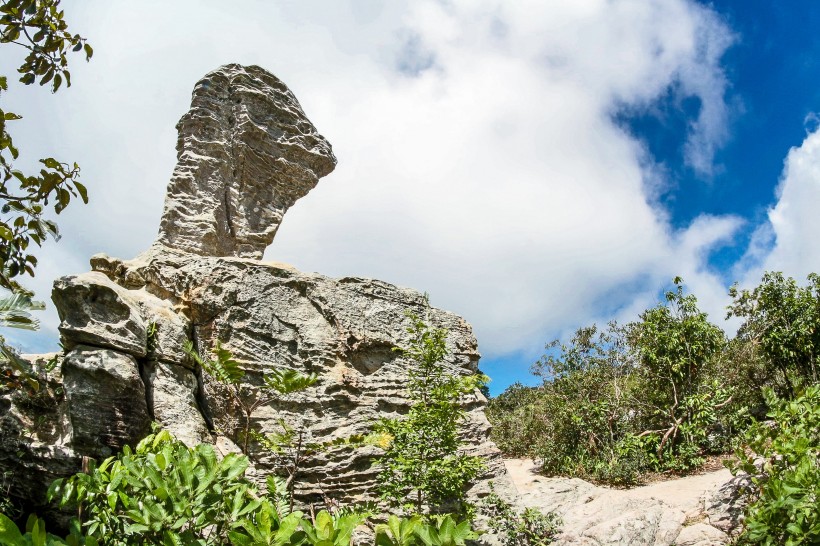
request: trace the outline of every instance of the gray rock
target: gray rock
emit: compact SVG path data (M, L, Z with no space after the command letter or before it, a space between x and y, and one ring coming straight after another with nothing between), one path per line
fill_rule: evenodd
M70 425L65 411L66 407L59 362L54 368L47 364L56 355L23 355L40 374L40 389L35 393L20 391L7 391L0 394L0 483L3 495L18 509L23 508L62 522L66 521L45 498L46 490L54 479L78 472L81 468L82 457L65 444L70 437Z
M146 285L131 287L131 292L165 294L169 301L185 302L177 311L191 319L192 337L204 353L219 341L233 353L244 369L248 386L260 386L264 374L281 367L319 374L319 383L306 391L263 405L254 415L252 427L262 433L281 431L280 420L305 431L307 441L319 443L352 435L368 433L379 418L402 415L409 407L406 389L409 362L391 349L408 343L406 310L427 313L423 296L416 291L373 280L350 278L335 280L320 275L302 273L288 266L245 259L204 257L156 247L133 261L97 258L94 265L118 282L142 278ZM305 502L321 502L325 496L345 502L372 499L378 469L372 467L376 448L337 449L317 455L306 463L297 495ZM497 447L489 441L489 425L482 411L487 401L478 393L465 402L469 417L463 432L472 452L485 457L489 466L488 474L473 490L474 497L486 495L488 479L496 481L496 490L511 491ZM449 331L447 367L455 374L475 374L479 357L476 341L467 322L453 314L430 308L430 322ZM222 387L205 376L202 395L203 409L219 434L242 446L243 416ZM276 457L252 442L249 453L261 474L277 470Z
M270 244L287 209L314 187L320 178L330 173L337 164L330 145L317 131L305 115L294 95L279 79L259 67L230 64L211 72L198 82L193 93L191 108L178 123L177 165L168 188L158 239L159 244L201 255L261 258L266 247Z
M52 296L61 322L59 328L65 347L71 348L78 344L83 344L114 349L140 357L146 355L147 341L146 326L141 316L138 305L125 289L114 283L101 273L92 272L79 275L63 277L55 281Z
M752 486L750 477L746 474L741 473L716 487L707 494L705 508L710 525L730 535L734 535L738 533L742 525L745 509L748 503L748 492Z
M144 365L143 377L148 387L149 408L153 417L161 426L169 431L178 439L190 447L212 439L196 401L196 394L198 387L197 380L192 371L177 365L151 361Z
M145 386L141 377L138 364L133 356L107 349L80 346L67 354L63 362L63 384L66 394L71 432L70 446L79 453L99 457L106 457L121 450L126 445L132 445L150 432L151 419L148 412Z
M668 545L708 546L728 543L730 538L727 532L711 524L707 500L716 491L728 492L733 485L729 472L724 469L667 481L661 481L630 489L616 489L594 485L576 478L545 477L537 474L537 466L529 459L511 459L504 461L523 504L545 512L554 511L562 518L563 524L561 533L555 543L559 545L601 544Z
M712 526L705 523L695 523L695 524L683 527L675 542L676 546L722 546L730 543L730 537L722 531Z

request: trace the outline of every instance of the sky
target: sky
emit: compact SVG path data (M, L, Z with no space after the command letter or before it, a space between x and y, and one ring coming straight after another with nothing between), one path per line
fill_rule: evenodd
M63 237L40 249L37 276L24 282L46 301L54 278L89 270L88 258L98 252L129 259L148 247L156 236L166 187L175 163L176 122L188 108L193 85L206 73L225 63L259 64L287 83L318 130L332 143L339 165L290 210L264 257L334 277L366 276L429 292L432 304L464 316L473 326L494 396L514 382L534 383L528 369L552 339L567 337L581 325L631 319L654 304L678 275L714 321L731 332L738 325L724 322L729 285L755 286L764 270L779 270L800 280L820 268L820 213L820 34L820 5L808 0L775 3L762 0L557 0L541 1L445 0L159 1L63 0L69 27L87 38L96 51L91 62L71 58L72 87L58 92L15 84L0 99L3 108L25 116L8 127L23 155L16 166L28 170L46 155L80 163L91 203L74 203L57 218ZM3 332L24 353L56 350L58 318L49 300L39 333ZM0 52L0 73L12 75L24 55L6 44Z

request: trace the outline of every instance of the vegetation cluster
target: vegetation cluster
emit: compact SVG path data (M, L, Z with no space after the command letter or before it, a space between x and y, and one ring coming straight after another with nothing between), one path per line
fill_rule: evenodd
M600 329L595 325L579 329L568 343L552 342L532 371L544 381L537 388L515 384L489 403L488 416L494 426L493 439L507 455L536 457L546 474L576 476L607 484L634 485L656 472L680 473L699 468L710 455L723 455L735 450L739 461L732 468L750 473L754 483L743 542L770 544L815 543L820 533L818 506L820 460L818 369L820 354L820 276L811 274L805 287L779 273L766 273L757 287L746 291L733 286L728 316L743 320L735 336L731 339L699 309L694 295L686 293L679 277L660 304L641 313L637 321L626 324L611 323Z

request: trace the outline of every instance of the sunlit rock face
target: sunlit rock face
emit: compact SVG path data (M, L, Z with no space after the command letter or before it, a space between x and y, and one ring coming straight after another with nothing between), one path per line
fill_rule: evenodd
M335 279L260 260L288 208L336 166L330 144L316 132L291 92L276 77L257 67L227 65L205 76L194 88L192 107L179 123L178 163L168 189L159 237L150 249L131 261L100 255L91 258L92 271L56 280L52 296L59 314L63 351L49 377L49 412L43 413L20 397L0 397L0 471L43 482L79 470L83 457L103 458L139 441L155 421L188 445L209 441L223 454L243 446L243 413L226 391L193 363L182 348L189 340L204 356L219 342L234 355L245 372L245 391L250 397L272 370L290 369L318 375L318 382L307 390L265 403L254 413L250 428L261 434L282 432L282 422L303 432L305 443L319 444L368 433L379 419L402 416L410 407L407 390L411 362L393 349L409 345L407 310L427 317L432 326L447 329L449 354L444 364L453 375L476 374L479 356L470 325L455 314L429 307L420 292L373 279L353 278ZM315 453L305 459L297 477L296 498L303 504L375 500L379 447L350 445ZM496 446L489 439L490 426L484 414L486 399L477 391L463 400L467 416L462 429L467 451L485 458L487 471L470 492L474 500L489 491L489 481L494 480L496 491L512 500L515 495ZM250 440L245 450L253 463L250 477L263 483L266 473L283 472L281 457ZM15 482L14 496L32 505L43 504L43 488Z
M317 184L318 180L334 170L336 162L330 145L307 118L294 95L278 78L259 67L230 64L209 73L195 85L190 109L178 123L177 164L169 183L157 243L198 255L245 257L259 259L273 239L286 211Z

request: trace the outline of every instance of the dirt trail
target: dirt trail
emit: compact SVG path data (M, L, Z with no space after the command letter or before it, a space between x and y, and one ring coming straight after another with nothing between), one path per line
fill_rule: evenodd
M725 490L725 485L733 479L730 472L725 468L676 479L656 482L630 489L618 489L598 486L577 478L549 478L536 474L536 464L530 459L505 459L505 465L511 480L518 490L524 505L558 513L563 518L563 533L557 542L562 545L647 544L689 546L714 546L728 543L730 530L729 520L735 516L727 506L720 492Z
M645 499L658 499L671 506L679 508L689 517L696 517L701 510L705 494L731 479L731 474L727 468L679 478L651 483L629 489L620 489L597 486L591 486L602 491L610 491L622 498ZM544 486L559 480L563 482L564 478L548 478L536 473L537 465L530 459L504 459L507 471L520 494L525 497L543 491Z

